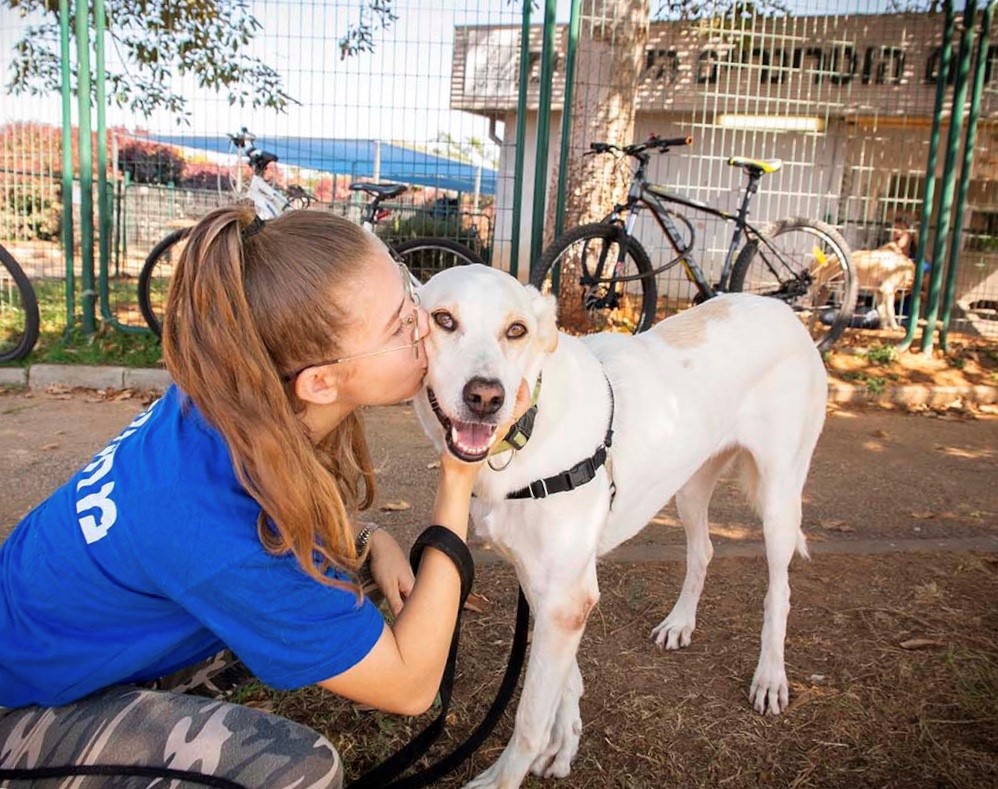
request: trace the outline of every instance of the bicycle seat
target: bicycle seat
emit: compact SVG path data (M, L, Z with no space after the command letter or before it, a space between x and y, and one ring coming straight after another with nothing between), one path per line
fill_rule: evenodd
M744 168L749 174L754 174L758 175L774 173L778 171L782 168L783 164L782 160L778 159L766 160L758 160L745 157L735 156L728 159L728 165Z
M355 191L363 191L373 195L379 196L383 199L388 199L396 196L406 191L408 187L402 184L379 184L367 182L355 182L350 184L349 189Z
M248 159L252 164L264 167L279 160L278 156L269 152L261 150L254 150L248 153Z

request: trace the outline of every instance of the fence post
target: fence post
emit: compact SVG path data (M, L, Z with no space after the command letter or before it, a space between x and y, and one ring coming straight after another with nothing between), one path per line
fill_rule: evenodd
M547 189L553 71L555 53L556 15L556 0L546 0L543 30L543 39L538 107L532 218L531 229L531 265L541 257L544 239L544 222L547 205L546 200Z
M960 143L960 132L963 120L963 106L966 99L967 80L973 47L976 6L976 0L967 0L962 21L964 27L960 40L956 78L954 88L943 174L943 188L933 250L933 264L927 308L926 323L922 333L921 350L925 355L931 353L939 308L939 298L947 240L952 244L958 244L960 240L950 238L950 217L953 206L955 173Z
M511 249L509 274L518 278L519 251L522 219L521 215L522 207L524 156L526 126L527 92L529 81L529 46L532 0L522 0L523 5L520 44L520 56L518 80L518 92L514 173L512 217L511 230Z
M954 212L954 226L942 306L940 342L941 348L945 351L949 351L948 338L949 328L956 287L956 278L961 251L961 237L963 226L963 213L969 188L976 144L976 134L990 45L989 39L996 0L991 0L986 9L983 19L979 38L973 85L964 148L962 167L957 193L957 200Z
M61 77L62 133L62 171L61 175L62 219L61 233L65 263L65 279L66 333L70 332L75 322L75 275L73 213L73 157L72 134L72 105L71 90L69 0L60 0L59 5Z
M93 335L96 330L95 308L97 293L95 289L94 272L93 176L91 124L91 97L89 27L89 6L86 0L77 0L75 22L78 76L77 82L79 119L78 124L78 138L80 181L81 264L82 276L81 304L82 308L82 327L85 335Z
M580 27L580 0L572 0L568 30L565 74L564 80L561 141L557 189L554 234L556 238L562 234L565 210L565 196L571 132L571 112L574 89L574 79L576 52ZM557 283L553 283L552 288L556 293ZM560 268L552 273L559 273Z
M946 89L952 57L952 40L954 25L954 16L952 0L944 0L944 21L942 41L936 84L935 100L921 210L920 214L918 238L915 257L915 270L908 324L905 336L896 347L901 352L907 351L913 342L920 314L922 285L924 274L925 253L933 211L937 161L943 109Z

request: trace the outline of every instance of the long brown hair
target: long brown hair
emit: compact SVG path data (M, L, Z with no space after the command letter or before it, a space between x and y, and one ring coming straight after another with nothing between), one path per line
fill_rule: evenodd
M257 534L265 548L273 554L293 553L304 571L317 580L339 586L354 586L329 579L325 573L331 566L355 574L359 564L349 519L349 512L370 506L375 493L374 473L359 414L348 415L318 446L313 444L299 415L305 406L281 375L337 352L337 340L347 319L338 305L377 243L371 235L354 223L322 211L290 211L260 227L251 204L243 203L210 212L192 229L170 284L163 330L164 361L175 382L225 438L240 482L262 508Z

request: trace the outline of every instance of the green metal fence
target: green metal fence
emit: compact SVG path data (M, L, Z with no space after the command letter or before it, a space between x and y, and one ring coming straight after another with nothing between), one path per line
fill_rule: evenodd
M258 147L281 152L271 174L279 184L300 183L319 197L318 208L357 216L358 207L347 186L354 179L409 183L388 227L402 232L418 223L474 243L492 263L523 277L557 230L605 214L621 196L628 172L582 156L594 139L628 143L652 133L692 135L692 148L654 160L653 179L721 207L732 208L744 176L726 162L734 154L783 159L784 169L765 180L753 211L756 220L804 214L839 226L855 250L880 246L900 222L910 225L933 268L915 271L927 284L921 314L946 320L951 331L998 338L998 138L994 32L983 30L984 7L881 0L813 0L660 4L654 0L432 0L331 0L306 4L290 0L182 2L137 7L118 0L92 0L86 15L64 0L59 13L49 4L0 0L0 68L6 81L0 112L0 239L39 283L65 288L67 319L89 330L102 321L125 329L142 327L134 299L135 276L158 239L232 197L241 174L225 135L245 125L256 134ZM711 221L695 222L697 258L717 275L728 236ZM672 310L688 306L693 289L676 268L658 283ZM640 240L656 255L665 254L661 237L649 222L638 227ZM940 142L932 175L927 177L934 127ZM976 134L965 156L958 149L976 120ZM907 315L920 281L898 303Z

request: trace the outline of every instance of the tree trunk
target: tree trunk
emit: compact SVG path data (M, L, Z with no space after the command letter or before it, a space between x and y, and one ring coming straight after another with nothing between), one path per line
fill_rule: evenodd
M624 198L631 170L608 155L582 157L591 142L600 141L623 146L633 142L637 88L644 61L649 19L649 0L582 0L580 32L577 51L565 199L564 229L600 219L610 211L614 203ZM551 233L557 195L554 189L550 205Z
M591 142L605 142L622 146L633 143L637 89L644 62L649 20L649 0L581 0L581 22L576 56L574 88L567 165L563 232L582 224L599 220L625 197L631 171L627 163L608 155L584 156ZM626 296L620 310L589 312L583 306L583 290L578 274L578 261L574 255L566 255L561 262L557 294L559 302L559 324L567 331L581 333L634 324L638 312ZM558 172L557 160L550 189L545 229L545 245L554 241Z

